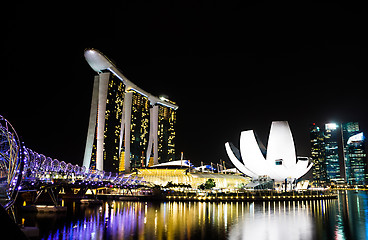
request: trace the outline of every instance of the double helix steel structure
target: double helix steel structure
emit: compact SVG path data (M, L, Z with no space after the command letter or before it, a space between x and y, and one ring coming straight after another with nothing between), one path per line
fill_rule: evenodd
M5 118L0 115L0 203L7 209L13 204L17 196L22 176L23 166L24 168L24 162L22 158L22 147L18 136L16 132L12 126Z
M123 188L134 186L141 184L142 178L132 177L129 175L120 175L116 173L87 169L83 166L75 165L54 159L38 153L26 147L20 140L15 130L9 122L4 117L0 115L0 202L6 210L11 207L15 201L19 192L39 190L46 187L51 187L55 185L60 184L77 187L85 187L94 188L108 186L110 187Z

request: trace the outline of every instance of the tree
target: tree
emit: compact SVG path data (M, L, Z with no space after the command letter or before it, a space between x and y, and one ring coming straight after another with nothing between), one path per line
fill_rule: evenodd
M170 181L163 187L168 188L180 187L183 188L191 188L191 185L189 184L180 183L176 184L177 183L172 183L172 181Z
M211 178L206 181L206 182L199 185L198 188L202 190L209 189L211 189L215 187L216 185L216 184L214 180L214 179Z

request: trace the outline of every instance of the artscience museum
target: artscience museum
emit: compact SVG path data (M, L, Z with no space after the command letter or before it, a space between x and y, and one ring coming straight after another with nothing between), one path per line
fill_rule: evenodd
M240 150L235 147L232 143L227 142L225 146L228 156L237 169L246 175L255 179L261 177L267 176L277 182L285 181L287 179L293 181L298 179L307 173L311 169L312 165L308 157L297 157L296 154L294 142L290 128L287 121L276 121L272 122L268 140L267 149L264 146L257 138L253 130L249 130L241 132L240 139Z

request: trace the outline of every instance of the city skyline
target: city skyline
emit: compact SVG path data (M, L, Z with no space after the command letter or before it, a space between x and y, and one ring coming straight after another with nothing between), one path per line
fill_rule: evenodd
M20 132L24 142L33 149L58 159L81 164L87 132L94 74L84 60L83 49L95 47L117 62L122 70L133 82L157 96L164 94L181 106L177 116L176 153L184 152L184 157L197 163L224 160L229 163L223 144L228 141L236 142L242 130L254 129L266 143L270 122L280 120L287 120L293 130L298 155L310 155L309 138L309 124L313 122L359 122L361 130L366 134L368 127L368 117L364 109L368 102L363 84L367 77L367 39L363 32L365 11L357 6L343 6L338 4L300 5L287 6L293 9L274 3L266 4L228 3L208 4L204 1L202 5L180 4L123 4L99 14L101 18L110 19L111 26L107 29L103 24L91 17L97 9L93 6L73 6L66 4L55 7L24 3L10 6L11 13L7 27L5 56L7 61L5 78L2 82L5 90L1 97L1 114L11 121Z
M366 145L364 133L360 130L358 122L347 122L343 123L311 123L310 130L311 154L313 159L314 167L312 172L315 183L321 185L329 184L332 182L339 183L343 182L354 185L362 185L367 183L367 164Z

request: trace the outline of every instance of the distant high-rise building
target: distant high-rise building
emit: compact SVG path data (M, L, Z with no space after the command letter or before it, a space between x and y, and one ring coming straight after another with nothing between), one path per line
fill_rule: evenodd
M338 125L335 123L326 123L325 126L324 132L325 152L326 172L329 180L339 180L341 177L340 167L339 156L339 150L338 143L340 138L339 136L339 132Z
M364 141L364 137L363 133L359 131L359 126L358 122L350 122L342 124L343 144L344 157L345 167L345 172L346 180L348 184L354 184L363 185L367 183L367 158L365 150Z
M334 123L329 123L322 126L324 127L320 127L314 123L310 129L311 149L311 153L314 164L313 171L313 179L316 183L321 184L328 183L326 182L336 181L341 179L340 167L339 154L339 134L338 125Z
M165 98L158 98L138 87L127 79L115 66L114 64L98 51L93 49L85 50L85 56L87 61L94 70L99 73L95 77L92 98L90 117L83 166L96 170L112 172L130 172L131 169L156 164L162 162L174 160L175 154L175 131L174 127L176 120L176 111L178 107L175 103Z
M341 129L339 129L339 125L334 123L325 124L323 128L318 127L315 123L310 127L311 147L311 153L314 163L313 174L313 178L316 183L321 184L332 181L338 181L345 175L345 181L349 184L357 184L362 185L368 183L367 166L367 156L365 151L364 138L363 134L359 129L359 124L356 122L341 123ZM343 156L339 156L339 153L343 153ZM345 173L346 174L341 174L341 170ZM340 165L344 167L340 170ZM341 150L341 145L343 149Z
M323 130L314 123L313 124L310 128L311 153L311 155L313 162L313 179L317 184L321 185L325 184L328 180L326 170L325 152L325 148L324 135Z

